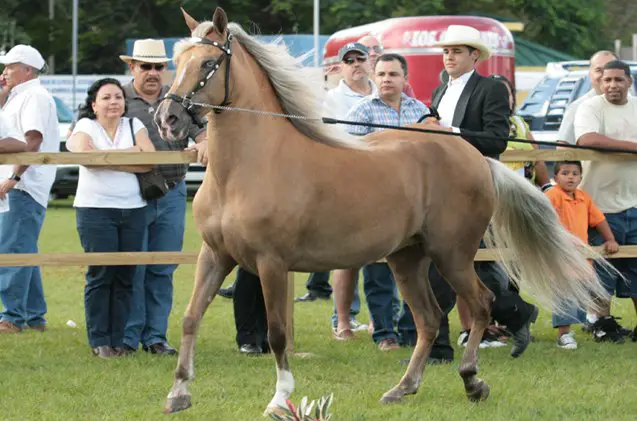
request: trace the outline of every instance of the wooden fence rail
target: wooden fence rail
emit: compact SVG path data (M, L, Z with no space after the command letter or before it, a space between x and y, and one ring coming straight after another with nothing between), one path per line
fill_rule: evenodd
M0 165L10 164L17 165L57 164L92 165L96 166L109 165L141 165L187 163L195 163L197 155L194 151L185 152L181 151L160 151L156 152L96 152L80 153L60 152L50 153L30 152L11 154L0 154ZM525 151L506 151L500 156L501 161L506 162L543 160L547 161L568 160L597 161L624 161L637 159L637 155L625 153L605 153L587 150L565 149L542 149Z

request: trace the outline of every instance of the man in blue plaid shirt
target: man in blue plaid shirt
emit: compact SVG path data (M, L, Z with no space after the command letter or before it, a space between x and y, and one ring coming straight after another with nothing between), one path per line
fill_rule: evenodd
M396 54L384 54L378 58L374 71L374 79L378 89L376 94L369 95L356 104L348 113L346 120L359 122L400 126L416 123L422 115L429 114L429 109L421 102L404 94L403 90L407 81L407 63L403 56ZM363 267L364 289L374 329L372 337L379 350L386 351L397 349L400 345L411 346L416 343L416 333L414 321L409 308L404 302L402 312L395 316L392 301L396 285L387 263L373 263ZM347 125L345 130L354 135L363 135L385 129L362 126Z
M418 100L407 96L402 92L406 84L408 72L405 58L398 54L385 54L379 57L374 72L374 77L378 90L375 95L371 95L363 99L349 111L346 119L350 121L400 126L416 123L421 116L429 113L428 107ZM365 135L374 131L379 131L384 129L362 126L347 125L346 129L349 133L355 135Z

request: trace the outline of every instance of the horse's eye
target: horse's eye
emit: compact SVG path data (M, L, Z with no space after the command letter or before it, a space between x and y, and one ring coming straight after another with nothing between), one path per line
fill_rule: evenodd
M208 60L203 63L203 67L207 69L210 69L214 67L215 61L216 60Z

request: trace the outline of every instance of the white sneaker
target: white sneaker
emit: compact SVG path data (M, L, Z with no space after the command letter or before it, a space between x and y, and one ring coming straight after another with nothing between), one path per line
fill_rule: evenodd
M573 336L569 333L567 333L560 336L557 341L557 346L562 349L577 349L577 343Z
M350 319L350 329L354 332L367 331L368 327L368 325L367 324L363 324L354 319Z
M496 337L487 330L485 332L479 346L480 349L491 348L498 348L507 346L506 342L499 341L497 337ZM458 346L466 347L468 342L469 336L469 332L463 330L460 334L457 342Z

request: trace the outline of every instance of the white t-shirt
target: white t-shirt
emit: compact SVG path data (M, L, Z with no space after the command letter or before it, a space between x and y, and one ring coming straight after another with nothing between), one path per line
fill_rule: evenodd
M59 131L56 106L52 96L40 83L37 78L18 85L11 89L8 99L3 108L5 114L18 132L22 134L21 138L25 138L28 131L37 131L42 134L43 139L38 152L59 152ZM31 165L21 177L21 181L16 184L15 188L26 192L37 202L44 207L47 207L50 191L55 179L56 171L56 165ZM5 165L0 167L0 179L7 179L13 171L13 165Z
M96 167L88 168L80 165L78 185L74 203L74 207L114 208L119 209L130 209L143 207L147 204L142 198L139 183L136 175L132 173L103 169ZM87 134L91 138L96 150L106 150L126 149L134 146L134 140L131 134L129 117L122 117L114 138L111 139L100 123L96 120L85 118L80 119L74 127L73 134L80 132ZM146 128L139 119L133 117L133 129L135 134Z
M637 206L637 164L633 161L616 161L610 162L592 161L584 173L581 188L590 194L596 205L605 213L617 213ZM574 124L575 138L579 139L582 135L595 132L617 140L637 142L637 98L629 96L626 105L615 105L608 102L603 95L599 95L582 102L577 111Z
M0 140L9 137L22 141L26 143L22 134L18 132L16 128L14 127L12 123L4 113L4 111L0 108Z

